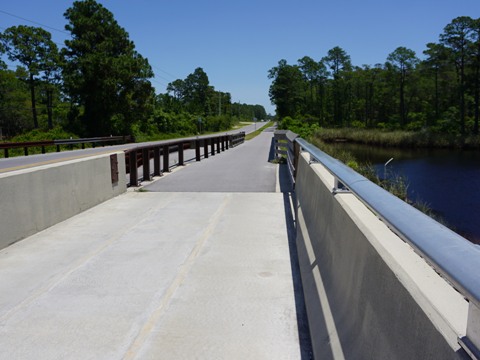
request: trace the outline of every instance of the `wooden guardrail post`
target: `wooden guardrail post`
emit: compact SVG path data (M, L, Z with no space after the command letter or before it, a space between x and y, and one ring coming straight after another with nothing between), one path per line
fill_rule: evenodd
M201 140L197 139L195 141L195 147L196 161L201 161L200 145Z
M138 178L137 157L137 151L138 150L134 149L128 152L129 160L129 166L130 182L130 186L137 186L138 182Z
M185 165L184 164L184 144L185 143L181 142L180 143L178 146L178 164L181 166Z
M160 160L160 147L156 146L153 150L154 160L154 170L153 175L155 176L159 176L161 175Z
M208 158L209 156L209 152L208 147L209 143L209 139L205 139L203 140L204 142L204 158Z
M143 180L145 181L149 181L151 180L150 175L150 158L149 153L150 155L150 149L146 148L143 148L142 151L142 155L143 175Z
M203 146L204 157L207 158L237 145L244 141L244 133L237 133L239 134L213 136L200 138L189 138L160 142L155 145L149 145L144 147L140 146L134 149L129 150L125 150L126 172L130 174L130 186L138 186L139 181L138 172L139 162L133 159L139 157L143 165L143 180L151 180L152 176L161 176L163 172L170 172L169 154L171 150L173 152L178 151L178 166L185 165L185 148L191 149L195 148L195 161L201 161L201 149ZM151 168L149 161L153 157L153 174ZM162 155L163 161L159 160Z
M163 159L163 172L169 172L169 145L165 145L162 147Z

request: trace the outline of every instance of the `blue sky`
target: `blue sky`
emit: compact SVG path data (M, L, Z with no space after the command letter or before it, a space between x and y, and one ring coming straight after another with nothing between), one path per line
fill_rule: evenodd
M268 112L275 112L268 96L270 81L267 77L268 70L276 65L281 58L292 64L305 55L319 61L333 47L340 46L350 55L354 65L384 63L388 55L400 45L414 50L420 58L427 42L437 42L444 27L455 17L465 15L474 18L480 18L480 0L406 0L402 1L380 0L315 0L299 0L295 1L277 0L243 0L239 1L191 0L99 0L103 5L112 12L120 25L125 28L134 42L139 53L148 58L156 75L152 83L159 92L164 92L168 83L179 78L183 79L198 67L202 67L209 77L210 83L218 90L231 93L233 101L264 105ZM54 29L63 30L66 23L63 14L73 1L0 0L0 32L10 26L22 24L36 25L4 13L6 12L49 27L55 42L62 44L69 34Z

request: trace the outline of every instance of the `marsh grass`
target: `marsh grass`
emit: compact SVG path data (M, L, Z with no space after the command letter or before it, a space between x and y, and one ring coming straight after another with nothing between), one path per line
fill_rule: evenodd
M408 182L405 177L394 174L390 174L385 178L380 178L373 165L366 163L363 164L358 162L351 152L345 151L315 138L311 140L313 144L326 153L344 163L351 168L362 175L366 178L407 203L411 205L440 223L451 228L446 220L432 210L428 203L420 200L416 200L414 201L408 198Z
M351 128L329 129L322 128L315 131L312 135L312 141L320 141L330 143L343 141L348 142L386 147L419 148L462 148L469 149L480 148L480 136L476 135L465 136L461 136L457 134L442 134L424 130L414 132L412 131L389 131L366 129Z

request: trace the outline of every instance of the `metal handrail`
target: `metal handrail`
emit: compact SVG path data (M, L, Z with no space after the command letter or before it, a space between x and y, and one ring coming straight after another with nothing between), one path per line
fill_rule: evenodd
M315 159L319 162L337 179L384 222L394 232L401 238L412 246L430 265L469 301L473 303L476 307L480 309L480 247L471 243L467 240L390 193L373 183L338 160L333 158L301 138L295 138L296 142Z
M125 143L133 141L131 136L110 136L108 137L81 138L73 139L67 139L45 140L38 141L20 142L0 142L0 149L4 149L4 157L8 159L9 155L8 149L12 149L23 148L25 156L29 156L28 149L34 147L41 147L42 153L46 152L45 148L48 146L57 146L56 152L60 152L60 145L67 145L82 144L82 149L85 148L85 143L91 143L95 148L95 144L101 144L115 142L120 142Z
M294 140L298 137L298 135L288 130L278 130L274 132L275 148L275 158L280 159L282 155L286 155L286 159L289 173L293 186L295 186L295 178L297 162L296 160L298 155L298 146Z
M17 142L0 142L0 149L9 148L37 147L42 146L50 146L60 144L72 144L91 143L95 142L96 143L108 142L119 141L131 141L131 136L111 136L109 137L80 138L70 139L41 140L39 141Z
M0 149L10 149L15 148L32 147L47 146L51 146L55 145L54 141L52 140L44 140L40 141L19 142L0 142Z
M91 143L99 143L121 141L127 143L125 142L129 142L133 139L132 138L131 136L111 136L107 137L96 137L90 138L68 139L61 139L53 140L54 144L70 144Z

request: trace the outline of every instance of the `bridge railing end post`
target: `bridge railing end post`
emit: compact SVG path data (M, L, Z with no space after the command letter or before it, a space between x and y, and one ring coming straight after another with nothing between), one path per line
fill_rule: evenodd
M480 359L480 309L474 302L470 301L468 314L466 336L459 339L459 343L472 359Z

